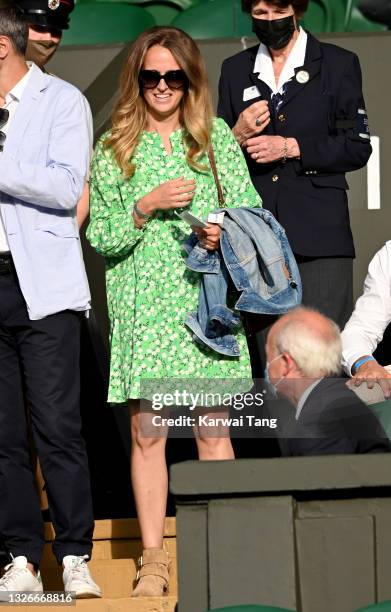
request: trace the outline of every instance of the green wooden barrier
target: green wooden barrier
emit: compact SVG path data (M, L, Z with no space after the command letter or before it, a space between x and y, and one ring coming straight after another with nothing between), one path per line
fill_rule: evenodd
M176 499L177 513L177 547L179 590L179 612L197 612L260 602L265 605L308 612L350 611L391 599L391 454L355 455L221 461L185 462L171 467L170 488Z
M259 605L244 605L242 606L233 606L211 610L208 612L294 612L293 610L289 610L285 608L279 608L267 606Z

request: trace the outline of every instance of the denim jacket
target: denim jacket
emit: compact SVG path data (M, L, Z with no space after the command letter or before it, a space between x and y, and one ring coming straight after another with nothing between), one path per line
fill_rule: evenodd
M301 303L302 293L299 271L284 230L269 211L262 208L235 208L216 211L225 213L220 242L220 250L211 252L201 247L194 233L183 245L188 255L186 264L189 269L203 273L199 297L198 311L189 313L185 323L192 331L196 341L213 349L217 352L228 356L239 357L239 348L233 331L241 324L239 311L262 314L277 315L285 313ZM240 295L232 311L227 305L227 298L229 282Z

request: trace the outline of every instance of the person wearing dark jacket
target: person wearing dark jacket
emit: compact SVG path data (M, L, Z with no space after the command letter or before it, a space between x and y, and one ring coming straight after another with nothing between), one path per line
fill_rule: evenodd
M228 123L244 152L254 185L262 196L264 207L271 211L285 229L299 266L303 287L303 304L316 308L334 320L342 329L352 312L352 260L355 255L348 210L346 173L364 167L371 155L371 148L359 60L355 54L332 44L321 43L297 24L308 7L308 0L242 0L243 9L253 18L253 30L261 43L225 60L222 67L219 89L218 115Z
M293 424L283 431L281 443L282 454L286 456L299 456L333 454L353 454L391 451L391 445L384 430L373 412L347 387L345 379L340 378L342 351L340 333L335 323L314 310L303 308L298 308L280 318L271 328L267 340L266 349L268 361L267 374L272 388L280 396L289 400L295 410Z

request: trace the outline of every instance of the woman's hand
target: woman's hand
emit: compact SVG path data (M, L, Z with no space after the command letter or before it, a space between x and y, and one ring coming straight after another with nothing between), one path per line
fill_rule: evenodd
M262 100L252 104L252 105L248 107L240 114L236 124L233 129L233 133L237 141L242 146L246 140L262 132L270 122L270 114L267 101Z
M285 138L281 136L260 136L248 139L244 146L247 150L247 153L258 163L270 163L286 157L287 158L300 158L300 151L299 146L295 138Z
M188 206L194 197L196 187L196 183L194 179L186 180L182 177L163 183L148 194L139 200L138 205L139 210L146 214L151 214L157 210L167 210L181 208Z
M210 224L208 223L206 228L201 228L193 226L192 225L192 229L199 239L200 245L204 248L211 251L218 249L220 242L221 233L221 229L220 225L216 224Z

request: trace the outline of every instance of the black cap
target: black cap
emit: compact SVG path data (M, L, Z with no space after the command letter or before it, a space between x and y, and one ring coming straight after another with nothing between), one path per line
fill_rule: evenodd
M51 27L61 30L69 29L69 15L73 10L75 6L75 0L17 0L15 2L25 15L27 22L32 25L36 25L44 27Z

